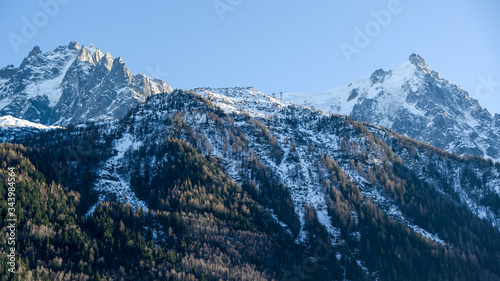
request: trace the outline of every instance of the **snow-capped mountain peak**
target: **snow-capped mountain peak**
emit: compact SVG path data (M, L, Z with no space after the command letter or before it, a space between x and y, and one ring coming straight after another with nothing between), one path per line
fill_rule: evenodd
M499 142L500 130L495 125L495 118L464 90L444 79L440 78L438 73L430 69L425 60L417 54L411 54L408 61L391 70L385 71L381 69L377 70L370 76L339 88L323 93L303 93L299 94L287 93L283 95L284 99L295 103L311 106L328 113L337 113L351 116L356 120L387 127L416 139L426 142L459 154L473 154L490 158L500 160Z
M72 41L66 46L60 46L51 52L43 53L38 46L34 47L18 68L11 66L5 67L0 70L0 115L11 115L15 117L47 125L55 124L60 125L76 124L84 122L108 120L120 118L132 107L154 94L171 92L172 88L163 81L158 79L151 79L144 76L134 77L121 57L113 58L108 52L104 53L93 45L86 47Z

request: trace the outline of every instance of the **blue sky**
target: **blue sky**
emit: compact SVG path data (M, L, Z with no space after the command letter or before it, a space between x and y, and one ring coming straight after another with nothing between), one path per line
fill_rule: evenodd
M439 72L441 76L466 90L492 112L500 113L500 16L500 2L492 0L476 1L385 0L377 1L316 0L312 1L286 0L266 0L112 1L41 0L37 1L3 1L0 13L0 68L9 64L18 66L34 45L39 45L44 53L73 40L85 45L92 43L103 51L108 51L114 56L121 56L134 74L140 72L161 78L175 88L242 86L252 86L264 92L321 92L345 85L369 75L378 68L389 69L404 63L412 51L424 57L431 68ZM35 30L26 27L32 24Z

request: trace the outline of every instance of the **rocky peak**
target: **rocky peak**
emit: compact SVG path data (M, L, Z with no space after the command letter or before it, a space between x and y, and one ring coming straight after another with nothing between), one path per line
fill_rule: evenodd
M409 56L409 60L411 63L419 68L428 69L429 71L429 68L424 58L419 55L415 53L413 53Z
M4 79L8 79L15 73L16 69L14 66L14 65L11 64L4 67L1 69L0 70L0 78Z
M32 50L31 50L26 58L24 58L24 59L20 66L21 69L24 69L31 65L38 65L42 63L43 63L42 52L39 46L34 46Z
M97 62L101 61L101 60L104 56L104 54L100 51L102 50L97 49L95 53L94 52L94 56Z
M6 104L0 111L0 116L8 115L47 125L57 124L63 126L101 120L119 119L131 108L139 103L144 102L147 97L160 92L172 92L171 88L163 80L144 78L136 81L121 57L114 59L107 51L106 55L93 45L87 47L72 41L68 45L60 46L50 52L42 53L39 47L35 46L19 67L8 66L0 69L0 103ZM18 85L21 80L23 85Z
M485 109L480 106L477 100L470 97L464 90L444 79L440 78L437 72L431 70L424 59L420 56L414 53L409 56L409 61L390 71L376 70L371 76L352 83L348 85L325 93L315 94L306 93L300 94L285 94L285 100L314 107L325 112L350 115L356 120L390 128L399 133L459 154L473 154L481 156L485 155L500 162L500 114L493 116Z
M122 57L118 57L113 60L112 71L114 75L123 76L121 77L126 77L129 79L133 78L132 77L132 75L128 69L125 63L121 58Z
M15 69L14 65L11 64L7 65L7 66L0 69L0 72L5 71L13 70Z
M103 56L107 59L110 60L114 59L113 58L109 52L106 52L107 53Z
M386 77L391 75L392 71L391 70L387 71L387 72L382 69L378 69L371 75L370 80L372 85L376 83L382 83Z
M28 57L32 57L37 55L42 54L41 50L39 46L34 46L34 47L30 52L28 55Z
M424 58L419 55L415 53L412 53L409 58L409 61L425 74L439 80L441 79L438 72L435 71L430 69L426 62Z
M97 65L97 66L99 69L104 68L106 68L108 72L110 71L113 66L114 60L114 59L109 52L106 52L106 53L102 58Z
M95 65L97 65L101 60L104 56L104 55L100 50L93 47L88 48L84 46L79 51L77 59L81 61L84 61L89 62Z
M77 58L78 60L83 61L88 61L88 59L91 55L90 51L85 47L82 47L79 51Z
M68 45L68 48L74 50L80 50L81 47L80 47L79 43L75 41L71 41Z

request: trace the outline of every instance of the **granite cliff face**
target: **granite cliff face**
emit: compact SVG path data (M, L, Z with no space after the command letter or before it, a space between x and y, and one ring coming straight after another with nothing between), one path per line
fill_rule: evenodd
M80 47L78 43L72 42L66 46L60 46L51 52L43 53L38 46L34 47L18 68L10 65L0 70L0 116L11 115L15 117L46 125L65 125L116 119L123 117L129 109L142 102L148 97L155 94L172 92L172 88L162 80L149 78L142 74L133 75L120 57L114 58L108 53L104 54L92 45L88 47Z
M387 127L397 132L458 154L472 154L500 161L500 115L493 116L465 91L459 87L440 77L436 71L431 70L423 58L416 54L412 54L407 62L393 70L385 71L381 69L375 71L371 76L345 86L326 93L316 94L284 94L283 98L296 103L312 106L320 110L330 113L348 114L356 120Z

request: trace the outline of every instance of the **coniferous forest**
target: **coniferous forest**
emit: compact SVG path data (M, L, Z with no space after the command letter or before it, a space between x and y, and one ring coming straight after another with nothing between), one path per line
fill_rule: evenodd
M42 132L29 132L19 138L18 144L5 143L0 146L1 175L6 180L14 167L16 181L17 273L10 275L6 258L1 266L1 280L385 280L500 280L500 233L490 219L480 218L462 203L460 190L455 188L456 182L472 191L468 194L498 215L500 199L487 187L500 167L479 157L461 157L397 134L387 129L357 122L346 116L327 115L297 107L282 108L277 114L258 118L245 114L227 114L209 100L187 91L176 91L172 94L157 95L132 110L119 122L92 124ZM301 205L296 201L307 188L293 188L296 183L316 187L321 191L323 206L312 200ZM95 187L101 182L109 184L121 180L127 182L132 193L104 192ZM9 208L7 180L0 182L1 216L7 217ZM317 136L328 135L336 148L328 149L329 143L312 142L307 134L312 133ZM6 235L0 237L0 255L7 255L9 247ZM121 149L117 143L126 138L137 144ZM7 221L2 220L1 230L7 234ZM147 208L139 208L137 201L144 202ZM456 169L460 170L460 177L453 176ZM288 135L286 139L279 137L278 132ZM331 224L325 224L325 213Z

